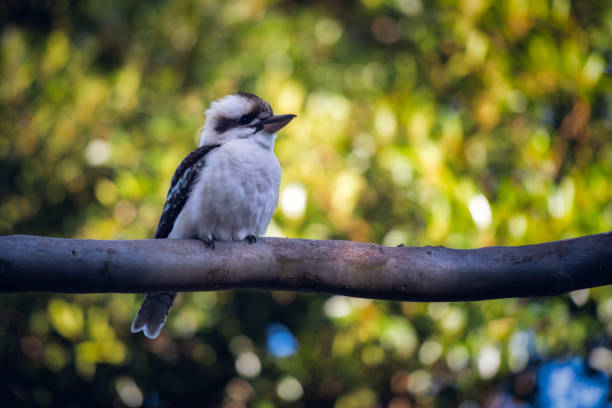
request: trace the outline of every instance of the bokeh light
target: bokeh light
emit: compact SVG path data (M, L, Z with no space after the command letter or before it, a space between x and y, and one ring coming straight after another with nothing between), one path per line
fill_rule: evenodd
M289 329L285 326L277 323L273 323L268 326L267 331L267 346L270 353L276 357L286 357L292 355L297 351L298 347L297 341Z

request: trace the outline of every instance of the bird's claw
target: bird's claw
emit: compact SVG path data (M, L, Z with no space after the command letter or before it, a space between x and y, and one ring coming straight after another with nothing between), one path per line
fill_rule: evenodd
M201 240L209 249L214 250L215 250L215 244L214 240L210 239L203 239Z
M256 242L257 240L256 236L250 234L248 235L247 235L245 239L247 240L249 244L252 244Z

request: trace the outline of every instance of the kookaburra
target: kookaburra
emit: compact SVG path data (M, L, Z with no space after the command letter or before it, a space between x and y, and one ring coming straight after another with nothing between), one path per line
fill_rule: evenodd
M215 241L246 240L252 243L265 232L278 202L281 168L273 150L277 132L291 121L296 115L274 115L270 104L255 95L244 93L235 93L212 102L206 113L206 118L200 141L200 147L188 154L175 171L154 238L194 238L202 240L212 250ZM156 338L162 329L176 293L148 293L132 324L131 331L135 333L142 331L148 338Z

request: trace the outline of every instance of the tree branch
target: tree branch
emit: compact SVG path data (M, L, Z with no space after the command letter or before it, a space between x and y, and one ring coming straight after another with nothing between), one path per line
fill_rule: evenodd
M513 247L491 247L463 250L440 247L391 247L346 241L320 241L274 238L261 238L253 245L243 242L217 243L215 250L211 250L198 240L156 240L110 241L65 239L15 235L0 237L0 292L64 292L68 293L186 291L224 290L237 288L287 290L330 293L358 297L412 301L451 301L534 296L555 295L578 289L612 284L612 232L541 244Z

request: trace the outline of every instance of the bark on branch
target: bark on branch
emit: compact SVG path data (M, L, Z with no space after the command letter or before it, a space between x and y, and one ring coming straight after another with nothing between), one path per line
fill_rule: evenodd
M451 301L553 295L584 288L612 284L612 232L541 244L513 247L491 247L463 250L440 247L391 247L346 241L320 241L274 238L261 238L253 245L243 242L217 243L215 251L196 240L168 240L107 241L51 238L32 236L0 236L0 292L63 292L67 293L185 291L200 291L245 288L318 292L360 297L409 301Z

